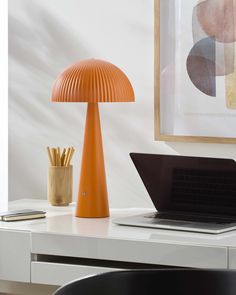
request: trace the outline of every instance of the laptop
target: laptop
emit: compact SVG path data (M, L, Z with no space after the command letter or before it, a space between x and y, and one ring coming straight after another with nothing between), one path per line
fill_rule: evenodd
M131 153L130 156L155 207L156 211L144 214L114 219L113 222L120 225L134 226L183 231L207 233L216 234L234 230L236 229L236 162L231 159L227 159L165 155L153 154Z

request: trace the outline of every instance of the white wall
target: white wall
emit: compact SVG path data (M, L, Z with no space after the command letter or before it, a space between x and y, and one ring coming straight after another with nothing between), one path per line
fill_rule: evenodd
M3 211L7 209L8 201L8 160L7 162L8 156L8 94L8 64L7 60L8 55L7 40L7 23L8 25L7 18L7 0L5 0L0 2L0 63L1 67L0 76L1 85L0 90L1 103L0 108L0 211Z
M153 50L154 46L153 9L153 1L149 0L46 0L9 0L9 161L9 193L10 199L23 198L47 198L47 167L48 161L45 149L47 145L54 146L64 146L73 145L77 151L74 161L74 199L76 199L83 138L83 134L86 106L82 104L73 105L69 104L54 104L50 102L50 98L52 86L58 74L75 61L87 58L99 58L107 60L115 64L123 70L130 79L135 91L136 97L136 103L106 104L100 105L108 187L111 207L127 207L152 206L148 195L129 157L129 152L144 152L210 156L236 158L236 145L216 145L177 143L170 143L154 142L154 74Z

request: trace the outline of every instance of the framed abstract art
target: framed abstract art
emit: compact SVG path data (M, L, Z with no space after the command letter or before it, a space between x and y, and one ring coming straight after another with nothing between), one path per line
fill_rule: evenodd
M236 143L236 0L155 0L155 136L156 140L171 141L181 141L227 143Z

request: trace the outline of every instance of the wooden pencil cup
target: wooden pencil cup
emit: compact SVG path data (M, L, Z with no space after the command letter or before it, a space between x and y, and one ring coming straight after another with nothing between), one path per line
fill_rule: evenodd
M68 206L72 201L73 176L73 166L71 165L67 167L65 166L49 166L48 171L48 200L51 205L56 206Z

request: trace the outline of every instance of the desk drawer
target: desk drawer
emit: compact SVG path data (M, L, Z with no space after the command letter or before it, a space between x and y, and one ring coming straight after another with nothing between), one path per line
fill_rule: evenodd
M97 267L82 265L74 265L58 263L42 262L38 262L36 261L31 263L31 282L34 283L52 285L56 285L60 286L73 280L81 278L87 276L115 270L122 270L115 268Z
M11 231L4 230L0 230L0 280L4 280L22 282L30 282L30 258L31 260L30 254L31 250L30 249L30 233L28 232L11 230Z
M184 242L183 243L159 241L158 238L146 241L138 240L111 238L90 237L73 235L67 235L44 233L40 233L32 232L32 253L46 255L54 255L72 257L101 260L112 261L158 265L185 267L208 268L212 268L216 269L220 268L225 269L227 268L227 248L218 246L203 245Z
M236 248L229 248L229 269L231 269L236 270Z

